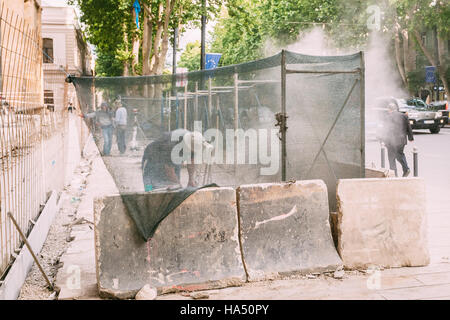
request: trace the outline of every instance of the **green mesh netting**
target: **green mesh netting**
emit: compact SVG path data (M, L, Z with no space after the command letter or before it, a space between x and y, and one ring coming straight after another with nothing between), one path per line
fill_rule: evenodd
M282 181L282 165L286 168L286 180L323 179L328 186L331 210L335 205L335 190L337 179L364 177L364 78L362 53L342 56L311 56L285 51L271 57L246 63L209 70L173 75L95 78L89 77L76 77L71 79L76 88L81 108L100 150L104 150L105 129L100 121L99 111L102 103L106 103L113 118L118 107L123 105L127 112L127 125L122 127L115 123L111 130L113 139L110 154L102 157L121 193L132 193L164 188L175 188L179 184L184 187L190 182L197 186L213 183L223 186ZM186 148L177 154L189 159L194 155L197 164L189 170L185 161L175 166L167 155L182 139L169 142L167 133L177 129L200 132L208 145L195 145L194 152L189 154ZM281 141L275 114L282 112L281 97L282 89L286 92L286 109L287 122L286 141ZM144 180L145 166L159 161L164 163L150 168L147 173L159 176L151 180ZM148 159L143 159L144 151L148 145L156 141L159 149L154 148ZM117 140L124 133L126 148L124 154L119 151ZM286 86L282 88L282 55L285 55ZM281 153L282 143L286 143L286 158ZM175 173L176 178L163 183L164 176L173 178ZM167 149L160 146L167 141Z

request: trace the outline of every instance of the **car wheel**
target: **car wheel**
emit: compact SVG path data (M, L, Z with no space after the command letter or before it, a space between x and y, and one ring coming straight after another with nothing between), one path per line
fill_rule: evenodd
M440 132L440 128L439 126L437 127L431 128L430 131L432 134L436 134Z

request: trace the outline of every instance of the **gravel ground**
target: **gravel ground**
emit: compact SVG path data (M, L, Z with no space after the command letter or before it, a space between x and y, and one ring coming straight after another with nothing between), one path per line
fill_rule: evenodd
M51 226L46 240L41 251L37 256L50 282L54 285L58 269L62 267L62 262L59 262L60 258L67 249L69 242L73 240L70 236L71 228L71 223L77 220L77 209L80 203L86 187L86 177L90 174L92 159L91 157L82 159L75 171L70 184L64 188L59 201L60 207ZM46 282L36 263L34 263L27 277L19 295L18 300L51 300L57 298L58 289L56 287L56 292L52 292L48 287Z

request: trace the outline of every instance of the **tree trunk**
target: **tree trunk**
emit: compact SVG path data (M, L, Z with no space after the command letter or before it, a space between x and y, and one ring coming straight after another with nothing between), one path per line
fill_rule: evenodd
M132 53L133 54L132 65L132 71L135 76L136 74L136 67L139 63L139 58L140 40L138 34L135 30L133 33ZM134 22L136 19L136 12L133 7L132 11L132 15L133 19Z
M449 90L449 85L445 75L447 67L444 56L444 41L439 32L437 36L438 46L438 57L439 61L437 61L433 57L432 53L426 48L420 36L419 32L416 29L414 32L415 38L419 46L426 57L432 66L435 66L439 74L440 79L444 85L444 89L448 99L450 99Z
M439 31L438 32L437 36L438 46L438 55L439 63L438 70L440 78L443 84L445 93L447 95L447 99L449 102L450 98L450 90L448 82L446 78L446 73L448 66L445 59L444 54L444 39L441 35Z
M399 30L397 27L395 30L394 40L395 48L396 63L401 77L404 85L407 89L408 87L407 79L406 77L404 65L404 54L402 51L401 46L401 42L399 34Z
M155 21L156 32L155 37L153 43L153 49L150 66L151 66L150 71L151 69L150 74L155 74L155 65L157 62L158 57L159 53L159 49L161 38L162 30L162 26L163 24L161 20L162 14L163 6L162 2L158 7L156 22Z
M125 50L127 54L128 52L128 37L126 25L124 23L124 36ZM126 60L125 59L123 63L124 65L123 76L129 76L129 70L128 61Z
M155 67L156 74L162 74L168 49L169 35L169 24L170 18L173 8L175 1L166 0L166 5L164 14L163 37L162 39L161 50L159 54L159 58Z
M409 36L409 32L407 30L403 30L402 32L403 46L403 51L404 59L403 57L405 75L408 75L407 74L415 69L415 52L414 47L411 40Z
M144 20L143 24L144 28L143 33L143 42L142 46L143 58L143 75L149 75L151 70L150 61L152 45L153 28L153 24L151 20L150 21L151 17L149 17L148 11L149 11L145 4L144 5Z
M414 35L417 42L422 51L428 60L432 65L432 66L436 66L436 61L433 57L431 53L429 51L425 46L419 33L417 30L414 30Z

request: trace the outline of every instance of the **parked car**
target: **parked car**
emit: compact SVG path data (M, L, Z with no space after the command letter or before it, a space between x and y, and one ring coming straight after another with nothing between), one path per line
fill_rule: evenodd
M420 99L416 98L409 99L395 99L400 112L406 113L410 122L412 129L428 129L432 134L436 134L440 132L440 128L444 125L444 120L443 115L441 111L436 111L431 108L424 102Z
M432 134L436 134L440 132L440 128L445 124L442 112L433 110L433 109L420 99L416 98L406 99L401 99L390 97L381 97L374 100L372 108L378 113L377 119L379 119L377 131L377 138L383 135L383 120L387 112L387 107L389 103L395 103L398 107L399 111L407 114L412 129L428 129Z
M441 111L443 116L444 121L444 125L447 124L448 124L449 116L449 108L448 110L449 105L448 101L444 101L436 101L432 102L428 105L431 110L436 111Z

